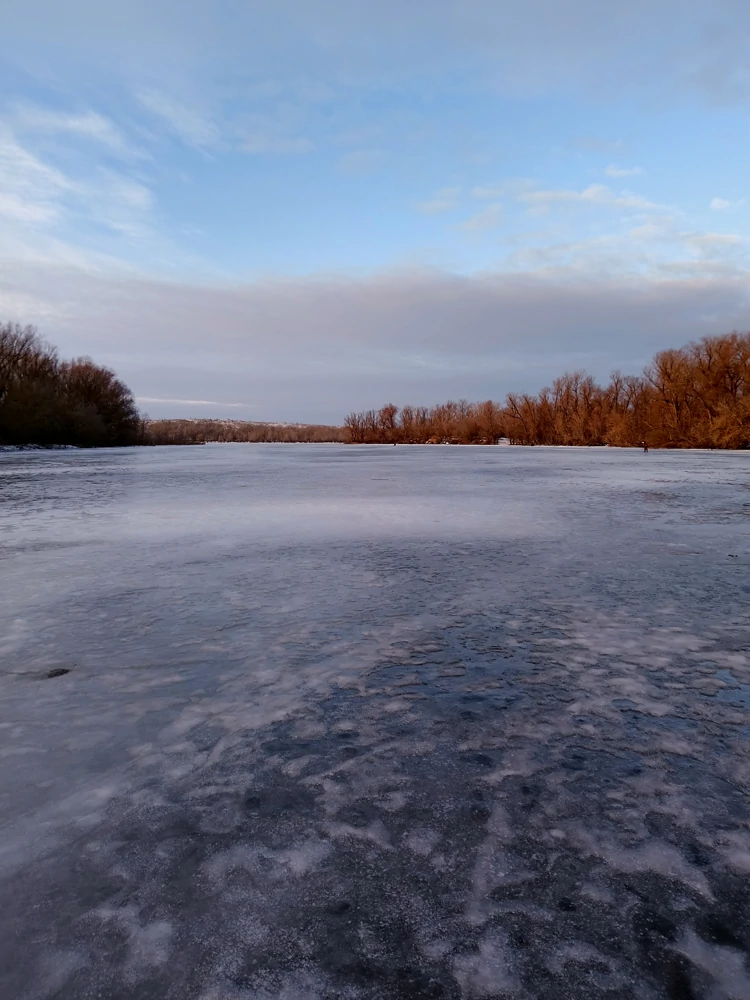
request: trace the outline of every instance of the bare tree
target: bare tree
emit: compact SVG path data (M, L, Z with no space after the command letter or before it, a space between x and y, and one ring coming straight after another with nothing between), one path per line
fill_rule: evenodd
M377 421L364 414L364 441L391 441L398 432L401 440L413 443L491 443L503 436L518 444L634 446L646 440L654 446L746 448L750 446L750 334L734 333L719 337L709 337L687 347L659 352L641 377L614 372L607 387L600 387L586 371L566 372L537 394L509 393L503 407L489 401L473 404L465 400L449 401L429 408L404 406L398 423L394 404L381 408Z

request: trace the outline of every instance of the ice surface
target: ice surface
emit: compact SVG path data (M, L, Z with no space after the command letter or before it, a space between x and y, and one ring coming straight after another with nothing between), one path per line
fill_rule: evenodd
M710 1000L750 998L750 753L750 454L542 449L320 446L242 446L0 455L0 997L7 998L226 1000L321 998L585 998Z

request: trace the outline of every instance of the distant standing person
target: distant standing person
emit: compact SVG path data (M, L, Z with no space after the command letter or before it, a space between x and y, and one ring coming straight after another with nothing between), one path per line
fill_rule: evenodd
M644 453L648 453L648 451L649 451L647 442L644 440L642 443L643 451Z

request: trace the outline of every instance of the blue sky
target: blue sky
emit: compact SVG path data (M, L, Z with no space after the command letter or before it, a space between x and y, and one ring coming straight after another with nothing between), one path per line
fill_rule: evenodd
M585 367L604 379L613 367L638 371L656 349L748 324L750 5L732 0L633 0L625 6L584 0L353 2L314 0L101 3L0 0L5 42L0 79L0 316L33 323L66 354L88 353L121 372L149 414L339 421L349 409L394 402L430 403L446 397L501 398L510 389L537 389L564 368Z

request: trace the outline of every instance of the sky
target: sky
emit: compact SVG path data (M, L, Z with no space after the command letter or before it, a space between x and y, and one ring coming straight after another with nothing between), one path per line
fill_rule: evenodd
M604 381L613 369L638 373L657 350L750 325L750 58L750 5L744 0L376 0L111 0L0 0L0 319L31 323L66 356L86 354L118 371L147 415L338 422L351 410L391 403L431 404L449 398L502 400L508 391L536 391L564 370L585 369Z

